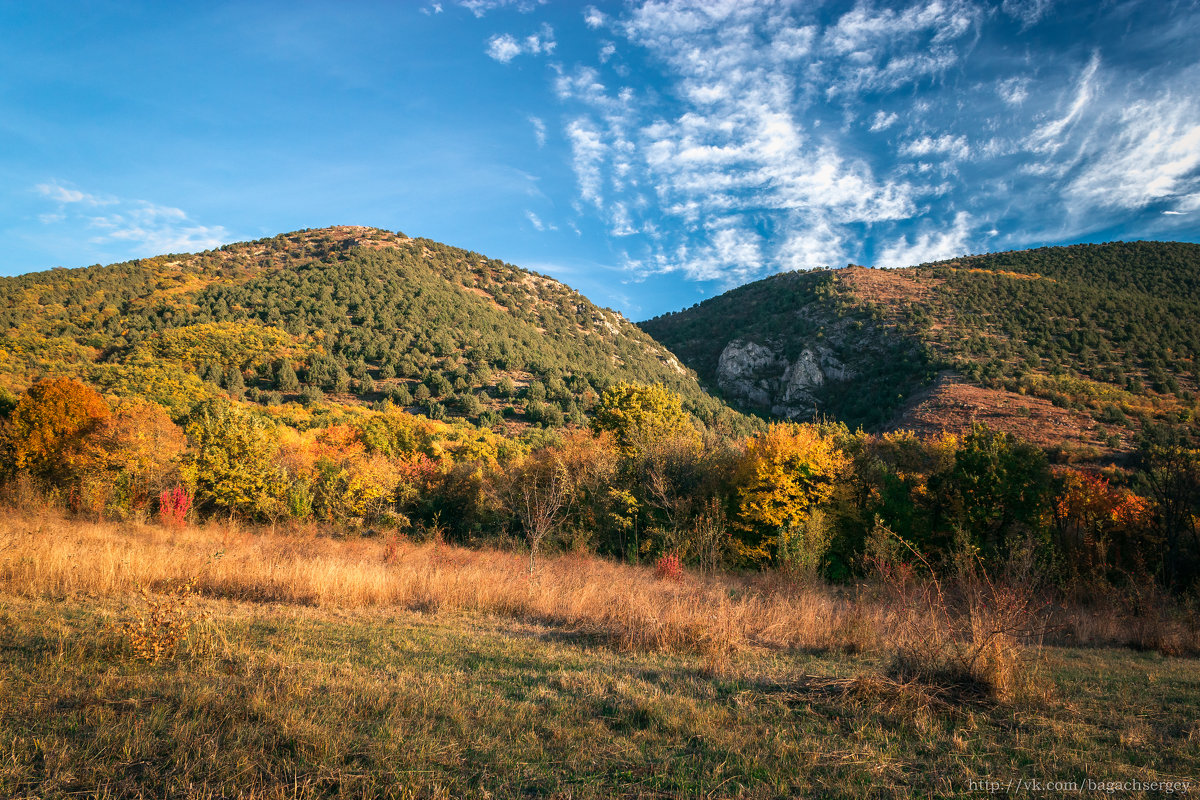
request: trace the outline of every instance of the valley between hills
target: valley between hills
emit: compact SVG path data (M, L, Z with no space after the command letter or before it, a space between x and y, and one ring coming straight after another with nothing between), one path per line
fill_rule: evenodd
M777 274L638 325L550 278L465 249L375 228L335 225L192 253L0 278L0 795L14 797L491 798L941 796L981 791L1018 776L1081 791L1188 791L1200 773L1200 606L1200 245L1122 241L970 256L887 271L858 266Z

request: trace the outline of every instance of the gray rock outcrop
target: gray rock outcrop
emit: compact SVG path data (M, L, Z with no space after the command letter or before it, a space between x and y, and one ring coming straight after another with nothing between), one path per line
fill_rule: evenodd
M819 394L830 383L844 382L853 378L854 374L827 346L820 344L806 346L794 361L789 361L784 355L767 346L746 340L737 339L728 343L719 357L717 371L718 386L728 396L755 407L770 411L774 415L793 419L807 417L821 406Z

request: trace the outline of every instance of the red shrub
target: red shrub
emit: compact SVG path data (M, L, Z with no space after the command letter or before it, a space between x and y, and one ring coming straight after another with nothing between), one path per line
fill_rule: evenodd
M662 556L656 561L655 568L655 573L658 578L664 580L681 581L684 574L683 564L679 556L674 554L667 554Z
M192 504L192 496L183 486L177 486L172 490L165 490L160 494L159 503L159 516L163 526L181 528L186 525L186 518Z

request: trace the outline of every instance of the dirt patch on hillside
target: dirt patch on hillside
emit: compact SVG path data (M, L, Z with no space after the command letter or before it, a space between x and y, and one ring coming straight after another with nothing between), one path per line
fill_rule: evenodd
M839 282L846 287L860 300L888 307L903 303L918 303L928 300L932 292L932 287L944 281L927 277L921 277L910 271L882 269L872 269L861 267L848 267L836 273Z
M1100 456L1110 455L1117 449L1106 444L1109 435L1127 436L1129 431L1099 423L1083 412L1059 407L1045 399L967 384L952 376L943 376L929 389L913 397L892 428L913 430L926 435L939 435L944 432L960 435L978 423L1013 434L1042 448L1062 446L1072 449L1093 450Z

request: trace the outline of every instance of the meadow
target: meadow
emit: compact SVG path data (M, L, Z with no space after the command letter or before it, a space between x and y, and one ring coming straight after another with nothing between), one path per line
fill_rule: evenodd
M998 602L1020 587L994 588L990 612L947 613L917 584L834 587L767 574L658 575L653 568L570 554L547 556L532 575L523 552L463 548L396 537L332 537L301 529L275 531L226 522L179 528L66 518L56 511L7 510L0 526L0 795L7 797L661 797L936 796L969 793L990 780L1190 782L1200 773L1200 672L1193 657L1159 653L1195 651L1195 630L1184 621L1132 619L1107 610L1039 607L1018 637ZM948 669L962 654L977 657L966 676ZM902 668L936 653L943 657L928 670Z

